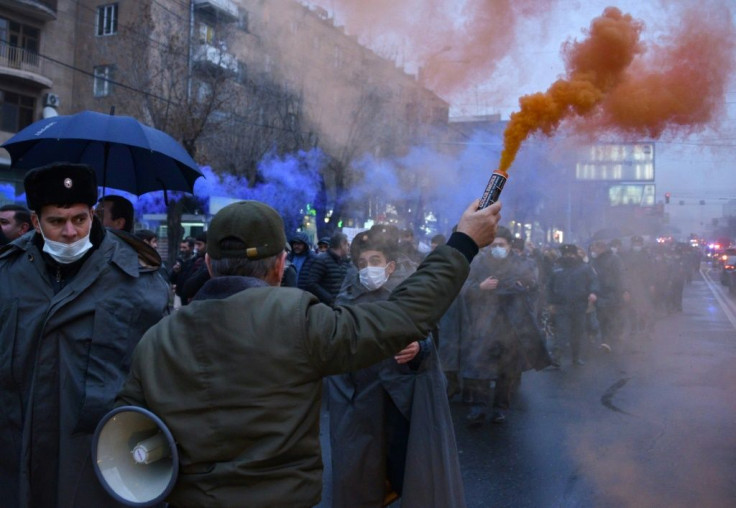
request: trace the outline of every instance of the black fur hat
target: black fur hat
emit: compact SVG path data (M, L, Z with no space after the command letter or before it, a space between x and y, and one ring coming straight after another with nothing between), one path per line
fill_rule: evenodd
M89 165L60 162L32 169L25 175L24 185L28 207L38 213L45 205L67 206L82 203L92 207L97 203L98 192L95 172Z

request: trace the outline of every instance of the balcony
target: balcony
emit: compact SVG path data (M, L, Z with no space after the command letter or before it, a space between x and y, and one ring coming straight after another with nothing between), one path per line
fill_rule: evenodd
M194 4L195 8L201 11L207 12L222 21L236 21L239 17L237 5L231 0L194 0Z
M51 88L53 84L52 80L43 75L43 62L38 53L14 46L12 46L0 40L0 74L3 78L20 82L27 86L31 86L39 89L46 88Z
M205 65L233 72L236 72L238 68L237 60L234 55L231 54L210 44L203 44L195 48L193 58L194 62L201 65Z
M26 15L37 21L51 21L57 19L57 0L26 0L20 1L0 0L0 6L8 8L14 13Z

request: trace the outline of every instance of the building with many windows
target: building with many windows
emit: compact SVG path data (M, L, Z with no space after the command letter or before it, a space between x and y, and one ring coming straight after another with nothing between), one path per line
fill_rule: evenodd
M352 160L364 153L380 156L399 154L447 123L449 105L424 87L411 75L364 47L337 25L326 11L287 0L0 0L0 142L44 115L71 114L85 109L133 116L176 137L202 164L249 175L268 145L280 144L289 150L318 146L331 157L331 173L326 176L328 186L350 185ZM253 139L274 132L283 134L266 139L263 146L243 146L243 138Z

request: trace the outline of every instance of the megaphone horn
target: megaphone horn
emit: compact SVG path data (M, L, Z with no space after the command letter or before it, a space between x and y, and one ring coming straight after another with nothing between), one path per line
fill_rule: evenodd
M103 487L114 499L128 506L147 507L161 503L169 494L173 488L177 479L179 466L178 453L172 434L162 420L146 409L135 406L122 406L111 411L103 417L96 429L92 443L92 453L95 472Z

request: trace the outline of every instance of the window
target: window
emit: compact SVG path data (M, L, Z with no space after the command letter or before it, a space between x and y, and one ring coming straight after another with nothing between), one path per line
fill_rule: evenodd
M40 29L19 23L5 18L0 18L0 55L7 59L7 64L12 67L20 68L21 64L29 64L35 66L39 66L39 55L38 55L40 35Z
M202 22L199 27L199 43L213 45L215 38L215 30L213 26L206 23Z
M35 99L32 97L6 91L0 89L0 130L7 132L17 132L31 124L33 121L35 106Z
M96 32L97 36L102 36L113 35L117 33L118 6L117 2L112 4L105 5L97 7L97 23Z
M106 66L96 66L94 69L93 93L95 97L102 97L110 95L112 92L112 85L114 66L104 65Z

